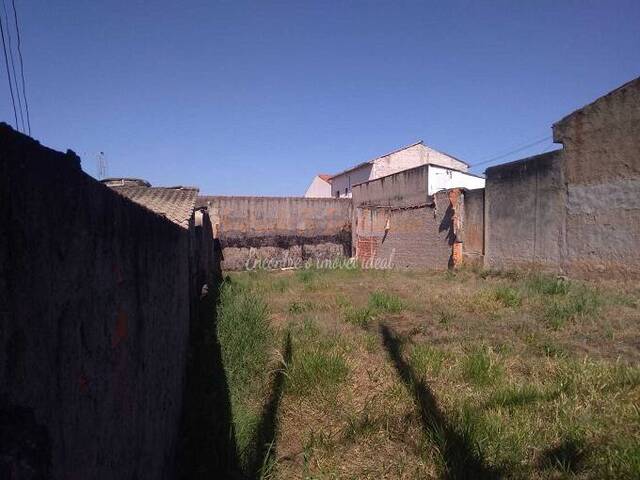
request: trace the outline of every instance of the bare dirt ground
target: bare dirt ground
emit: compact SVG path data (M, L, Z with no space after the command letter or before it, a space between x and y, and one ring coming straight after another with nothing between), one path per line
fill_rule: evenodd
M307 270L292 272L248 272L232 274L229 281L257 302L264 302L270 332L265 374L251 380L263 386L232 399L235 411L241 411L235 430L249 431L265 417L265 403L269 403L270 436L240 447L263 452L258 475L266 479L372 478L640 478L640 284L628 282L588 283L564 280L533 273L470 271L439 273L404 271L327 271ZM279 386L275 400L273 385Z

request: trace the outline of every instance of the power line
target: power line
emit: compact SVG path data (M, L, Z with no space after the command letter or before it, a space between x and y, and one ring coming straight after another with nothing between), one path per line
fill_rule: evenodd
M541 139L531 143L527 144L505 153L496 156L480 162L470 165L473 167L486 164L506 157L513 154L527 149L534 146L550 140L553 137L549 135Z
M5 42L4 29L2 23L2 17L0 14L0 35L2 38L2 42L4 54L5 63L9 85L12 103L14 114L16 129L19 129L18 119L13 90L10 71L9 66L6 46Z
M5 0L2 0L3 6L7 27L7 36L10 61L12 69L13 77L14 84L17 97L21 123L22 123L22 131L25 132L25 127L24 116L20 92L18 85L18 81L16 73L12 41L11 29L10 25L9 16L7 9Z
M21 49L21 38L15 3L15 0L12 0L17 40L17 47L20 65L21 80L22 86L22 92L25 105L26 116L27 120L28 134L31 135L30 117L27 97L26 92L25 82L23 61L23 57Z

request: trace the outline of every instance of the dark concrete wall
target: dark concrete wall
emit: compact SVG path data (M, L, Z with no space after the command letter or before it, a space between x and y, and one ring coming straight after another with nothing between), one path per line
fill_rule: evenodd
M198 205L207 207L214 230L223 250L223 269L230 270L244 269L248 261L251 265L257 260L276 260L278 265L285 265L288 261L301 263L308 260L333 259L338 256L350 257L351 253L351 203L349 199L285 197L246 197L204 196L199 198Z
M565 118L554 125L554 140L563 144L563 154L566 165L567 199L565 271L570 274L580 276L640 276L640 256L637 251L640 244L640 79L635 79Z
M453 245L455 239L452 223L452 210L447 191L440 192L433 196L427 195L427 183L428 167L413 169L355 186L353 190L354 213L353 228L353 241L358 260L366 262L372 257L389 261L396 267L416 267L444 269L450 265Z
M0 477L15 468L19 478L90 479L159 479L172 477L182 400L190 312L198 268L190 268L189 259L196 255L189 245L189 232L120 196L82 172L76 154L52 151L2 125L0 129L0 426L2 433Z
M561 265L564 246L564 231L566 198L561 151L556 151L522 160L489 168L486 172L485 205L486 211L485 222L485 264L491 268L507 268L532 264L559 271Z

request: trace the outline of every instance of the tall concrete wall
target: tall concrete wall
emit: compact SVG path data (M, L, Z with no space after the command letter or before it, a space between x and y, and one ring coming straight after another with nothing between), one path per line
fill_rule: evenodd
M565 268L568 273L581 276L616 275L640 275L640 256L637 251L640 244L640 78L628 83L554 124L554 140L563 144L563 154L566 166L567 195Z
M565 233L564 229L566 197L561 151L555 151L514 162L489 168L486 173L487 177L485 193L485 265L491 268L506 268L534 264L553 270L560 270L563 258Z
M0 424L2 439L0 458L0 476L8 478L99 479L127 478L155 479L172 478L181 410L193 282L189 264L190 251L188 231L114 193L82 172L77 155L53 151L1 124L0 129Z
M222 247L223 257L223 269L230 270L244 269L247 265L254 266L259 260L264 267L271 260L271 266L278 267L314 260L333 259L337 257L349 257L351 253L351 201L347 199L335 199L331 198L317 199L297 197L237 197L209 196L199 198L198 205L206 206L214 229Z

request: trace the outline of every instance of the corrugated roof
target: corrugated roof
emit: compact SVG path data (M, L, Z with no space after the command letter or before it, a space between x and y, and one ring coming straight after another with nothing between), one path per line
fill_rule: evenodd
M324 181L328 183L332 176L333 175L325 174L318 174L317 176Z
M190 219L194 210L199 190L194 187L156 187L134 186L110 186L110 188L119 194L152 211L167 218L174 223L184 228L188 228Z

